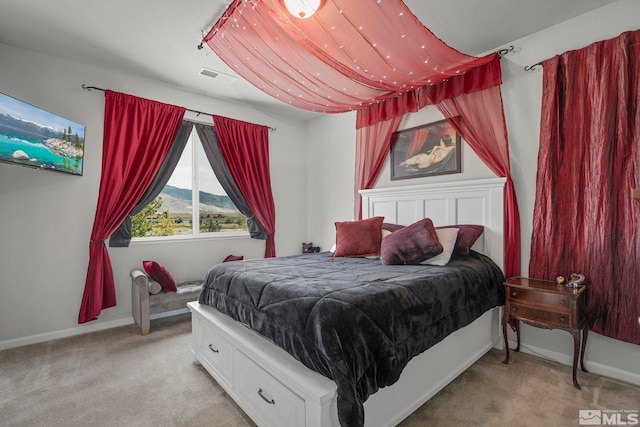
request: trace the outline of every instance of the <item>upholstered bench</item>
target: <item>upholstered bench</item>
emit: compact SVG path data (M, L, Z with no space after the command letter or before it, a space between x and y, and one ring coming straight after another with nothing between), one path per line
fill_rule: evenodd
M168 292L164 291L161 284L151 278L142 270L138 269L134 269L130 273L132 280L132 314L136 324L139 326L142 335L148 335L150 331L150 318L151 314L166 313L177 310L183 309L187 310L187 302L193 301L197 300L202 288L202 281L193 281L177 283L177 292Z

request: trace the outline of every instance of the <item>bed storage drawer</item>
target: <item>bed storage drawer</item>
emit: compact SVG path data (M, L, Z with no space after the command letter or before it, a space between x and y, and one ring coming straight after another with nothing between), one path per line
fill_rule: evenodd
M241 351L237 351L236 387L241 406L246 406L247 412L252 412L251 416L259 425L276 426L289 426L296 427L305 425L305 401L299 396L246 356Z
M307 427L335 427L339 425L337 418L337 392L335 382L307 368L283 350L273 345L243 325L218 312L214 308L194 302L187 304L192 313L192 352L196 359L229 395L259 427L279 427L284 426Z
M196 347L199 362L209 370L213 370L213 375L220 381L226 382L229 387L233 387L234 347L211 326L203 322L198 319L194 319L194 322L198 322L195 329L197 346Z

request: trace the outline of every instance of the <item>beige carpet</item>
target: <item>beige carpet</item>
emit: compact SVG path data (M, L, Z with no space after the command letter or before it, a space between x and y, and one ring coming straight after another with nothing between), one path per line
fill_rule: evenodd
M190 316L183 315L152 321L152 334L143 338L133 325L7 350L0 352L0 426L253 426L251 422L202 367L194 364L190 351ZM578 426L578 410L640 410L640 387L590 374L579 372L580 391L572 387L570 368L525 354L514 354L510 366L502 364L503 352L491 351L448 386L403 422L401 426Z

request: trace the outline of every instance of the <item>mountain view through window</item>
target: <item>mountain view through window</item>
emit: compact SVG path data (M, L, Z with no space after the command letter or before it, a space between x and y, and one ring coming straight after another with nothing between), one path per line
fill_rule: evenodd
M132 218L132 236L140 238L146 237L199 235L215 233L247 231L246 218L239 212L218 181L209 163L196 132L193 130L173 174L160 194L139 213Z

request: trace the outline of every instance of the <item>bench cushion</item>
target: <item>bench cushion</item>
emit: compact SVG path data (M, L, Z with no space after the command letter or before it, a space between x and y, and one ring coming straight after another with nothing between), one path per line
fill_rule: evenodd
M191 281L177 284L177 292L161 292L158 294L149 296L149 306L151 314L161 313L174 310L186 308L187 301L188 302L197 300L202 288L202 281Z

